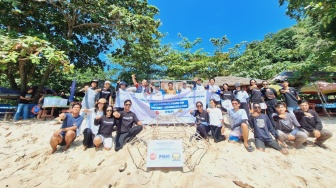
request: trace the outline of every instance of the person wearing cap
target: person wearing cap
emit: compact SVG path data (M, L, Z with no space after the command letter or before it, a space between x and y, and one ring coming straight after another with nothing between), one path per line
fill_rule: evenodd
M28 109L30 102L31 104L32 98L33 89L32 87L28 87L27 90L21 93L20 96L18 104L18 107L13 120L16 121L19 119L21 112L23 112L23 120L27 120L28 118L29 109Z
M160 96L166 93L163 92L165 91L160 88L160 84L158 83L156 83L152 85L153 92L152 93L153 95Z
M192 91L191 90L191 89L187 87L187 82L186 81L182 81L182 84L180 83L178 87L178 93L184 93ZM182 87L180 86L182 85Z
M126 82L125 82L118 80L116 90L116 96L115 105L115 109L119 112L124 110L124 103L128 98L129 100L129 95L127 90L126 89L127 85Z
M289 83L287 79L285 79L281 81L283 88L279 90L283 97L284 97L288 112L294 115L293 111L299 108L298 104L298 100L300 100L300 98L296 89L292 87L289 87Z
M215 85L215 80L216 79L212 78L208 80L210 81L209 82L208 85L204 88L207 89L210 93L211 91L210 95L210 99L214 99L216 101L216 105L219 104L220 104L220 93L221 91L218 85Z
M194 85L193 90L205 90L204 86L202 84L202 79L200 78L196 78L195 76L194 80L194 84L192 85Z
M100 98L102 98L106 99L106 103L109 105L113 104L112 103L112 91L110 87L111 86L111 82L109 81L105 81L104 83L104 87L100 92Z
M132 75L132 79L133 83L136 88L136 91L134 92L139 93L145 93L150 94L152 91L152 89L150 88L148 83L147 80L143 79L140 85L136 80L136 76L134 75Z
M93 79L90 84L90 88L89 86L85 86L83 89L85 92L85 94L81 104L82 104L82 109L80 115L84 117L87 113L86 120L86 126L84 127L89 127L91 122L92 122L91 119L90 112L94 109L96 102L97 101L98 101L100 94L100 89L98 88L98 84L99 80L97 79ZM77 136L79 136L81 131L79 128L77 131Z
M249 98L249 96L247 92L241 89L241 85L238 83L236 83L235 86L236 90L233 91L233 93L236 99L239 99L240 103L240 109L244 109L246 111L246 115L247 114L251 113L249 111L249 107L247 99Z

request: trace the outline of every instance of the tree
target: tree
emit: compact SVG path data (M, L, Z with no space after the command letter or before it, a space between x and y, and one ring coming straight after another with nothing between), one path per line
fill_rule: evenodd
M17 89L19 88L15 79L18 74L20 78L19 82L21 86L20 89L22 91L26 90L27 84L31 82L39 83L37 93L40 92L47 81L52 72L56 71L57 72L61 71L65 73L69 73L73 71L73 65L71 65L68 58L65 54L65 52L58 49L47 41L40 39L36 37L26 36L13 37L8 35L0 34L0 68L1 72L5 74L10 83L12 88Z
M103 69L106 64L106 62L99 58L99 54L108 54L114 51L113 55L124 56L136 56L133 54L138 53L132 46L136 44L142 46L153 47L162 35L157 29L160 25L160 21L153 18L159 12L156 7L148 5L147 1L138 1L124 0L126 1L112 0L68 1L64 0L33 0L29 1L23 0L0 0L0 12L2 16L0 18L0 28L4 29L8 32L15 32L19 35L36 36L49 42L59 49L64 51L76 68L84 72L87 67L91 67L95 69ZM8 74L11 77L15 76Z

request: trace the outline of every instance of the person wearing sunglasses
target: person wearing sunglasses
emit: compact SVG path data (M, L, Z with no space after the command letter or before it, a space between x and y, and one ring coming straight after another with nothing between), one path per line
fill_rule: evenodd
M227 112L229 116L229 120L231 127L231 132L229 136L229 142L232 143L237 143L242 137L244 144L244 146L248 152L252 152L253 150L252 146L248 144L249 128L247 124L248 118L248 117L245 110L240 108L241 103L239 99L233 99L231 103L233 107L233 109L227 110Z
M246 114L247 114L251 113L249 111L249 107L248 102L249 96L247 92L243 90L242 89L240 84L238 83L236 83L235 86L235 91L234 89L233 93L236 99L238 99L240 101L239 104L240 108L245 110Z
M280 151L283 155L288 155L288 150L279 145L279 143L271 137L270 133L271 134L276 138L278 137L274 128L270 120L267 115L261 113L261 108L260 104L254 102L253 107L253 112L249 121L249 123L253 129L255 140L255 144L257 149L260 151L264 152L265 150L265 146L268 146L276 150Z
M292 141L294 142L294 147L297 149L301 148L302 144L306 141L308 137L304 132L300 131L301 126L294 115L286 112L286 104L283 102L277 102L276 107L277 113L273 113L273 118L276 124L276 131L278 136L278 140L281 141L281 144L285 145L285 142Z
M196 110L191 110L190 113L196 117L195 123L197 127L197 133L203 138L208 141L208 137L207 134L210 130L209 121L209 116L208 112L203 109L203 103L199 101L197 102L196 103Z
M272 123L273 127L275 127L275 122L273 121L272 114L277 112L276 111L275 106L277 102L277 93L275 89L270 87L269 88L269 83L266 81L264 81L262 82L263 88L260 90L263 96L266 106L267 106L266 111L267 116L269 117Z
M141 132L143 128L142 123L137 117L135 113L130 110L131 109L132 101L128 99L124 101L124 111L118 112L120 113L115 113L115 117L118 118L117 129L117 133L115 141L115 151L118 151L123 148L123 146L126 140L131 141L135 136ZM133 126L135 124L138 126Z
M94 121L94 125L97 126L99 126L97 134L94 139L93 142L95 146L98 149L100 147L101 143L103 143L104 149L107 150L111 150L112 146L112 137L113 127L116 126L116 120L113 115L113 106L109 105L104 112L104 115L100 117L96 117Z

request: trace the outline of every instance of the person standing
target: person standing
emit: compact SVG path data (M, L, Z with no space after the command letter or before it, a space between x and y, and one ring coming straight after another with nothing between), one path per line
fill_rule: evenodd
M244 109L246 112L246 114L249 114L250 113L249 110L248 100L249 96L247 92L241 89L241 85L238 83L236 83L235 86L236 90L233 91L233 95L234 93L235 98L239 100L240 108L240 109Z
M181 86L181 82L178 88L178 93L186 93L191 91L191 89L187 87L187 82L186 81L182 81L182 88Z
M267 116L269 117L271 121L274 128L275 128L275 123L272 117L272 114L277 112L276 111L275 106L277 102L277 93L275 89L269 87L269 83L267 81L263 81L262 83L263 87L261 90L262 95L263 95L266 106L267 106L266 111Z
M202 84L202 79L200 78L194 78L193 90L201 90L201 91L205 90L204 86Z
M111 82L107 80L104 83L104 88L102 88L102 90L100 92L100 98L104 98L106 100L106 104L109 105L111 105L113 101L112 100L112 91L110 87L111 86Z
M323 128L322 122L320 118L317 113L313 110L309 109L309 105L307 100L302 100L298 102L300 109L294 110L294 113L298 121L302 127L304 132L309 136L307 137L311 137L315 138L315 140L314 144L324 149L325 149L329 148L323 144L325 141L332 137L332 132L328 130Z
M277 139L277 135L275 130L268 116L262 113L261 112L261 108L260 104L256 103L253 103L253 113L251 114L252 118L251 116L249 123L253 129L254 136L255 138L255 142L256 148L260 151L264 152L265 150L265 146L268 146L276 150L280 151L283 155L288 155L288 153L287 149L280 146L278 142L272 138L270 134L272 134Z
M296 89L292 87L289 87L289 83L287 79L283 79L285 80L282 80L282 84L283 88L279 90L281 91L280 92L283 96L285 100L286 105L288 112L294 115L293 111L295 110L293 109L298 109L298 100L300 100L300 98Z
M19 119L21 113L23 112L23 120L27 120L28 118L29 111L28 107L32 100L33 89L32 87L28 87L27 90L21 93L20 96L18 104L18 107L13 120L16 121Z
M251 109L252 111L252 107L254 103L256 103L260 104L260 105L262 109L262 113L265 113L266 107L266 106L263 100L261 91L260 90L257 85L257 83L255 79L251 79L250 82L249 90L250 94L250 103Z
M132 75L132 79L133 83L136 88L136 91L134 92L139 93L145 93L150 94L152 91L152 89L150 88L148 83L147 80L143 79L140 85L136 80L136 76L134 75Z
M142 123L137 117L135 113L130 110L132 104L131 100L127 99L124 103L124 111L118 112L120 113L116 113L115 117L119 119L117 125L117 133L115 141L115 151L118 151L123 148L123 146L126 140L130 141L138 134L142 131L143 127L142 128ZM134 127L133 124L137 124Z
M90 112L93 110L96 103L99 99L100 93L100 89L98 88L98 84L99 80L97 79L93 79L90 84L90 86L86 86L81 90L84 90L85 94L81 104L83 108L80 114L80 115L84 117L86 114L86 127L90 127L91 119L91 117ZM81 135L80 134L80 129L78 129L77 132L77 136Z
M176 91L173 86L173 83L171 82L169 82L168 85L167 89L166 87L164 91L166 93L164 94L172 95L176 95Z
M216 79L213 78L209 79L209 82L205 89L209 89L207 90L211 92L210 95L210 99L214 99L216 102L216 104L220 104L220 93L221 91L218 85L215 85L215 80Z
M59 115L60 119L64 121L63 122L61 128L54 133L50 140L50 145L52 149L51 154L55 153L58 145L64 146L65 145L64 151L65 151L70 147L71 143L75 140L76 136L76 130L80 128L81 124L82 124L83 118L79 113L81 108L81 104L76 103L72 105L72 112L70 113L63 113Z
M221 92L221 98L222 102L221 103L222 107L228 110L233 108L231 102L234 98L234 96L232 92L230 91L229 86L227 83L224 83L223 86L223 90Z
M124 110L124 102L129 98L128 95L128 91L126 89L127 85L126 82L120 81L120 79L117 83L116 92L115 109L119 112Z

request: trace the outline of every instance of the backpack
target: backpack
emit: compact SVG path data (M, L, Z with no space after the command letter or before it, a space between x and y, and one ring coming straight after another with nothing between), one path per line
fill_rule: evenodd
M32 108L31 113L34 114L38 114L41 109L39 105L36 105Z

